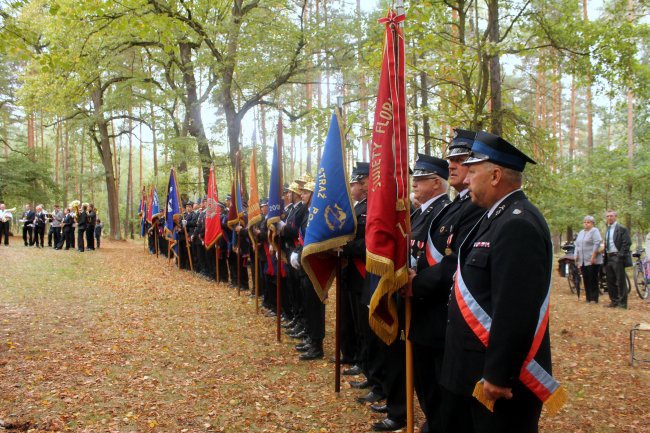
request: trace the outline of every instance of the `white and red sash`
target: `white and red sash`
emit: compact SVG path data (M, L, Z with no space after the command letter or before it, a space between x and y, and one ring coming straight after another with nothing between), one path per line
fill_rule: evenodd
M551 413L557 413L567 399L566 392L556 380L540 365L534 360L548 326L550 290L550 286L540 310L534 338L519 375L519 380L542 401ZM461 313L465 321L473 332L486 348L488 347L492 319L489 315L479 304L468 289L461 274L460 259L459 260L454 285L454 294ZM477 385L473 395L492 411L494 402L485 400L482 391L482 379Z
M433 266L440 262L443 259L444 255L437 250L432 241L430 234L427 237L425 252L427 262L429 266Z

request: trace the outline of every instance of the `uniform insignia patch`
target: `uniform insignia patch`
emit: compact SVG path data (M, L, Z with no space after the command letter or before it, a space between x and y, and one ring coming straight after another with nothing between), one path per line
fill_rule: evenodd
M518 215L522 213L522 210L518 209L514 209L513 212L514 215Z
M500 205L497 209L495 213L495 216L497 216L505 209L505 205L501 204L503 205Z

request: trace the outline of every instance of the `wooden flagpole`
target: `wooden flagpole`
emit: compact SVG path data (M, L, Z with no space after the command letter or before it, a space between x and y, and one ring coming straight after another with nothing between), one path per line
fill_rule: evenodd
M260 252L259 245L256 241L255 244L255 279L254 283L255 291L255 297L256 313L259 314L259 256Z
M281 340L281 320L282 306L281 275L282 260L281 249L281 236L278 228L277 239L277 249L276 253L277 257L276 284L276 337L278 342L282 341Z
M335 291L336 301L335 324L335 392L339 394L340 390L341 374L340 370L341 366L340 345L340 334L341 328L340 324L341 320L341 298L342 294L341 287L342 282L341 277L341 270L342 266L341 261L341 250L337 251L336 272L336 287Z
M190 251L189 243L190 239L188 236L187 230L185 225L181 223L183 227L185 238L186 249L190 266L190 270L193 271L193 266L192 259ZM185 213L186 212L182 211L183 219L185 219ZM180 267L180 250L179 252L179 269Z
M220 281L219 262L219 256L220 250L218 245L218 239L215 243L215 255L216 275L216 284L218 288L218 286Z
M241 244L240 239L241 241L241 237L238 232L237 235L237 251L236 255L237 263L237 290L238 296L240 295L241 287L241 263L240 250Z
M153 231L154 237L154 243L156 255L157 259L159 256L159 252L158 233L158 219L156 219L154 227L154 233Z
M277 234L277 261L276 284L276 333L277 341L281 342L281 325L282 303L281 278L282 256L281 250L282 248L281 235L278 227ZM282 144L283 135L282 126L282 114L280 111L279 118L277 136L277 149L279 180L278 185L279 191L280 203L283 203L283 170L282 161L283 163ZM280 209L281 213L285 209Z
M409 336L412 310L411 297L412 288L410 281L407 285L407 295L405 298L405 337L406 375L406 420L407 424L406 429L406 433L414 433L414 394L413 371L413 351ZM396 0L396 11L398 16L405 13L403 0ZM396 41L395 48L396 67L399 68L398 63L401 57L398 51L399 44L397 35L395 34L394 41ZM410 246L411 236L409 232L406 243L407 253L407 262L410 255ZM406 217L408 222L410 215L407 208ZM403 31L404 26L403 22L399 24ZM407 191L406 197L410 197L410 191ZM394 131L394 133L399 133L399 131ZM409 221L408 227L411 226ZM407 156L408 154L408 146L407 148ZM397 31L393 30L394 34Z

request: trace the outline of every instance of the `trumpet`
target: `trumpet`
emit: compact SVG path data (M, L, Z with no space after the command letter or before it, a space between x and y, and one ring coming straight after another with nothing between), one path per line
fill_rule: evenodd
M14 208L9 209L5 209L0 220L4 223L11 219L11 213L15 212L16 210L15 206ZM9 214L9 216L6 215Z
M74 220L76 224L78 221L79 212L79 208L80 204L81 204L79 200L74 200L69 204L69 208L70 208L74 215Z

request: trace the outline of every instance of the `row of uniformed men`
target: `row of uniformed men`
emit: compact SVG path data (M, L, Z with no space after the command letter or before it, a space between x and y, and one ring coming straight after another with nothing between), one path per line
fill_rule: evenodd
M458 129L444 159L418 154L412 177L412 200L416 206L411 214L411 292L396 296L401 331L404 327L403 296L412 296L412 317L408 339L412 342L415 391L426 420L420 432L536 432L542 403L519 379L519 372L530 351L536 328L537 315L542 306L550 283L551 257L550 235L544 219L521 191L522 173L526 164L535 162L499 136ZM369 404L372 411L386 414L384 419L373 424L374 431L397 431L406 425L405 342L403 337L386 346L369 327L370 279L365 272L365 228L369 163L357 163L349 183L357 218L357 236L342 248L347 264L342 273L342 360L352 366L344 374L364 374L365 380L349 382L353 388L369 389L358 401ZM276 273L280 271L282 290L282 317L287 335L302 340L296 347L302 361L323 358L325 311L299 261L314 186L312 181L298 180L285 188L285 209L279 227L283 259L278 270L274 248L265 219L249 228L245 223L233 228L240 241L240 280L248 282L245 261L259 253L261 293L268 317L276 314ZM460 275L476 310L495 323L488 327L490 351L470 325L472 310L453 287L455 274ZM228 272L231 285L237 284L237 264L232 233L225 223L225 215L221 223L224 230L219 259L223 266L220 276L224 281ZM191 245L201 245L206 211L195 211L197 217L185 217ZM537 342L535 357L541 367L550 373L550 342L546 328ZM198 247L194 269L215 278L209 263L215 263L215 256ZM471 396L476 382L483 380L486 398L497 402L492 413ZM249 231L258 247L248 248ZM455 191L453 201L448 194L449 186ZM269 208L263 202L262 213L266 216ZM202 250L207 259L199 259Z
M444 159L419 154L412 175L412 198L416 206L411 215L411 261L409 273L411 292L404 288L396 298L399 312L400 337L387 347L368 329L369 281L354 265L347 268L348 288L353 294L352 309L357 308L357 343L343 344L344 356L358 362L348 373L363 372L366 380L350 383L354 387L371 389L358 401L372 403L370 409L387 415L372 425L374 431L397 431L406 425L404 297L412 297L412 313L408 336L413 348L414 388L426 420L419 432L505 432L520 433L537 432L542 403L558 386L551 377L550 340L546 322L552 260L550 233L543 217L521 190L524 164L536 162L501 137L491 134L457 129ZM352 263L365 262L364 225L365 201L356 196L360 234L346 249ZM352 181L367 191L367 165L359 163ZM521 371L532 366L525 385ZM492 411L479 401L495 403ZM448 194L449 186L455 191L453 201Z

